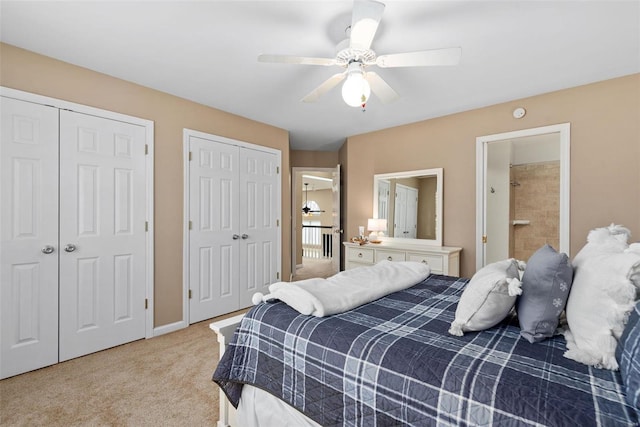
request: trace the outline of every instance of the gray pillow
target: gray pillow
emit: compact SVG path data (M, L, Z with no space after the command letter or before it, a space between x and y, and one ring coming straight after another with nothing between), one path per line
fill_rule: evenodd
M573 276L573 268L567 254L559 253L553 248L547 244L536 251L528 261L522 279L522 294L515 303L521 331L521 336L532 343L541 341L548 337L553 336L558 324L559 317L565 307L568 298Z

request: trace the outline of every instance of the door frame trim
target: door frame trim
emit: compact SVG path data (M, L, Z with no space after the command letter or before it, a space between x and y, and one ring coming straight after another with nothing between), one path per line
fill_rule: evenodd
M339 169L342 176L342 166L338 164L334 167L301 167L297 166L291 168L290 188L291 198L291 250L291 280L295 274L297 268L303 266L297 264L297 259L296 252L302 248L297 248L296 241L296 236L298 224L298 217L300 202L303 200L297 200L297 194L295 190L297 184L296 179L297 173L312 172L319 172L332 173ZM339 222L342 226L342 220L341 216L342 206L337 214L340 215ZM337 237L335 238L342 239L342 233L339 233ZM332 255L335 256L340 257L340 253ZM340 190L341 190L340 186L340 181L338 184ZM340 270L338 260L338 271Z
M148 304L145 319L145 338L152 338L154 334L154 209L154 125L153 121L63 100L46 96L0 86L0 96L50 106L61 109L65 109L84 114L90 115L140 126L145 128L145 142L148 151L145 157L146 219L148 226L148 232L146 232L146 276L145 291Z
M487 147L489 143L504 140L559 132L560 142L560 195L559 208L560 212L559 227L559 252L564 252L570 256L570 123L557 124L477 137L476 142L476 271L484 267L484 249L483 236L485 232L485 218L486 210L485 189L487 154Z
M277 159L277 165L279 169L276 197L276 206L278 206L275 220L279 221L279 231L277 234L277 244L278 246L276 263L280 272L280 280L283 280L282 275L282 232L283 228L281 195L282 191L282 154L281 150L276 149L247 142L187 128L183 128L183 289L182 296L183 300L182 319L179 323L183 327L188 327L190 310L189 303L189 277L190 255L190 235L189 231L190 213L189 204L190 206L190 178L189 139L191 136L237 146L243 148L264 152L276 155Z

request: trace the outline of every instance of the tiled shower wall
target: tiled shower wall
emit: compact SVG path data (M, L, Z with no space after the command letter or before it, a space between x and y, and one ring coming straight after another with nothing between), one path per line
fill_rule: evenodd
M511 256L526 262L534 252L546 243L558 250L559 244L559 210L560 166L559 161L512 166L511 171L511 204L512 220L530 220L530 225L511 225L510 242Z

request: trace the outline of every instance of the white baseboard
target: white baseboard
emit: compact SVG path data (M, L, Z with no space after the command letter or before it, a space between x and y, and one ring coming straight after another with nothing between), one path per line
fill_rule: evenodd
M187 322L183 321L180 321L154 328L154 337L157 336L177 331L178 330L183 329L189 326Z

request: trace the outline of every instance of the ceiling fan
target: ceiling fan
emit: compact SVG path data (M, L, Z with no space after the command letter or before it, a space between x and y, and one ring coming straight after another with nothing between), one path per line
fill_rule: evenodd
M323 213L326 211L322 210L312 210L308 205L308 183L304 183L305 187L304 191L305 193L305 203L302 209L303 215L308 215L311 213Z
M265 54L257 56L259 62L329 66L338 65L346 70L333 75L303 98L302 102L314 102L324 94L346 79L342 89L343 100L350 106L364 108L372 92L384 103L389 103L400 97L376 72L366 70L366 68L375 65L382 68L427 66L456 65L460 59L462 48L458 47L382 55L378 56L371 48L372 43L385 7L383 3L372 0L355 0L349 37L338 44L335 58L323 58Z

